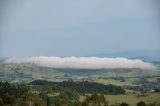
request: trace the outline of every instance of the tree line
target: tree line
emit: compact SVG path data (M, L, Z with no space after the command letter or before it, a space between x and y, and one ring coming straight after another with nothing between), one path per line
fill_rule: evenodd
M61 82L53 82L42 80L37 80L33 81L29 84L32 85L40 85L44 87L42 88L47 87L49 86L50 88L53 87L56 89L56 88L58 89L62 89L66 88L75 90L80 93L82 94L89 93L96 93L111 94L117 95L120 94L124 94L125 92L125 91L122 87L114 85L104 85L99 83L93 82L83 81L79 82L75 82L72 80L65 81Z
M83 95L84 99L82 101L80 98L80 93L76 89L72 89L65 87L60 89L52 87L45 87L47 83L45 83L44 82L46 81L39 82L41 81L37 81L36 83L41 84L41 88L42 86L43 90L36 88L39 87L40 87L40 85L39 85L36 87L34 85L28 84L13 84L6 82L0 82L0 106L109 106L109 102L107 100L107 95L106 97L104 93L96 93L85 94ZM145 102L141 101L137 103L137 106L160 106L160 104L155 103L147 104ZM111 106L131 106L126 102L121 102L123 103L119 103L110 105ZM68 81L69 85L72 86L73 82L74 83L76 82ZM64 84L63 86L66 86L63 81L62 83L59 84ZM83 85L86 86L85 84L89 84L88 82ZM94 86L89 85L89 86L94 87ZM52 83L53 82L48 82L48 83ZM35 83L35 82L31 82L34 83Z

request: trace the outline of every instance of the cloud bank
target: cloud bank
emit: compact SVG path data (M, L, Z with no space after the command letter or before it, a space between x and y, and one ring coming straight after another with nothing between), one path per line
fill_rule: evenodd
M126 68L135 68L146 69L150 69L154 68L154 65L150 63L144 62L142 60L138 59L129 59L122 57L115 58L111 58L103 57L105 58L95 57L55 57L53 56L49 57L43 56L39 56L37 57L19 58L10 58L5 61L7 63L33 63L41 66L57 68L68 68L85 69L109 69Z

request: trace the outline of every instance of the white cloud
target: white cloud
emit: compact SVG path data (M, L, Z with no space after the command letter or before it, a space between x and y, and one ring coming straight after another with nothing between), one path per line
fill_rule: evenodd
M38 56L40 57L36 57L20 58L11 58L6 60L6 63L33 63L42 66L58 68L75 68L80 69L78 68L89 69L106 69L123 68L135 68L146 69L150 69L154 68L154 65L150 63L144 62L142 60L138 59L129 59L122 57L114 58L110 58L104 57L106 58L94 57L53 57L55 56L50 57L42 56Z

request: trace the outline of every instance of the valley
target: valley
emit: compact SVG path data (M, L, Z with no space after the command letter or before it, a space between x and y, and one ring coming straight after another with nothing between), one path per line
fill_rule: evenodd
M19 83L23 82L24 83L28 83L35 80L43 80L56 82L67 81L71 79L74 81L85 81L101 83L101 84L108 85L110 84L124 87L127 91L131 92L135 92L133 91L139 92L143 90L148 92L152 92L156 90L160 90L160 74L159 67L156 69L140 69L136 68L126 69L84 69L64 68L56 68L40 66L37 65L32 63L19 63L21 64L13 63L1 63L0 66L0 80L3 81L7 81L13 83Z

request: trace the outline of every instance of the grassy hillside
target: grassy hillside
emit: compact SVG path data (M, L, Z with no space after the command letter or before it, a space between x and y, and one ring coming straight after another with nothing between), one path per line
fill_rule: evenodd
M29 64L30 63L26 64L0 64L0 66L1 80L16 82L17 80L20 81L28 82L33 80L40 79L52 80L57 81L62 81L61 76L64 76L64 73L60 72L57 72L56 70L49 68L45 67L41 67L34 64Z
M104 84L111 84L121 86L141 86L142 83L145 83L145 85L143 85L149 87L147 86L153 85L148 89L153 88L155 88L155 85L160 85L159 83L157 83L157 79L159 78L160 73L157 73L160 71L152 70L132 69L68 69L70 68L60 69L52 68L39 66L34 64L27 63L23 64L0 64L0 80L4 81L13 82L29 82L35 80L41 79L42 80L53 81L57 82L64 81L71 79L72 79L75 81L87 81L96 82ZM143 77L144 81L140 81ZM156 82L156 83L152 83L155 82Z
M148 93L148 96L141 97L137 97L137 94L132 94L118 95L105 95L106 100L108 100L109 104L110 105L114 105L112 104L126 102L129 104L131 105L129 106L136 106L136 105L139 101L143 101L148 104L148 103L159 102L160 100L160 93ZM80 100L83 101L85 98L85 96L80 96Z

